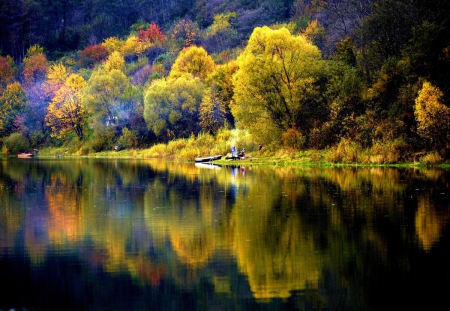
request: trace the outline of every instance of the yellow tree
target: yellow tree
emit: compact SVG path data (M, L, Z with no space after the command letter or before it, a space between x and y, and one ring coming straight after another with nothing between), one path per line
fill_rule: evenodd
M208 75L214 70L215 65L214 61L210 55L206 51L203 47L191 46L191 47L183 49L179 54L172 67L168 78L177 78L187 73L191 74L196 77L199 77L201 80L205 80Z
M448 143L450 136L450 108L445 105L443 101L443 94L441 90L430 83L428 81L424 82L421 90L419 91L418 96L415 101L414 112L417 123L417 130L419 135L428 143L431 148L434 148L438 151L442 151L449 148Z
M117 51L113 51L104 63L103 65L105 70L109 72L115 69L122 71L125 69L125 60L121 53Z
M264 127L270 132L282 132L291 128L306 131L317 119L324 103L323 96L323 84L321 80L326 73L324 64L319 49L302 36L294 36L285 28L274 30L267 27L257 27L252 34L244 51L236 60L239 68L234 76L234 103L232 110L234 117L253 133L260 136Z
M44 82L44 88L46 92L46 94L49 98L53 98L54 97L56 92L64 83L68 77L69 73L66 67L61 63L56 63L58 64L53 64L49 69L47 73L47 80L45 84Z
M82 93L87 85L86 81L78 74L73 74L68 77L63 86L57 90L48 108L48 112L45 118L47 125L51 127L52 131L52 136L63 137L72 132L75 133L80 141L84 138L83 130L86 119L86 113L82 103Z

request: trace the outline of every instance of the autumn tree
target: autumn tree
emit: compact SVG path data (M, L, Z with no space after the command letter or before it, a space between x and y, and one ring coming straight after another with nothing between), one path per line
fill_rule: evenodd
M108 71L101 69L93 73L90 78L87 86L84 92L84 102L90 115L90 125L95 129L101 129L110 126L118 125L127 120L127 111L123 108L127 103L123 100L123 96L130 87L130 83L129 79L122 71L115 69Z
M197 134L199 131L199 108L202 98L204 86L200 79L191 75L184 75L176 79L158 80L144 93L144 106L145 104L144 117L148 126L154 133L162 139L166 140L177 137L187 137L192 133Z
M199 36L200 30L197 24L188 19L182 19L176 23L171 31L170 36L176 45L182 48L188 47L194 44Z
M235 118L253 133L261 136L264 127L277 130L282 132L291 128L301 131L305 134L315 121L322 119L324 100L322 94L324 86L322 80L327 72L319 50L302 36L293 36L285 27L275 31L267 27L257 27L250 38L247 46L237 60L239 68L234 76L234 95L235 103L232 108Z
M24 81L25 79L25 84L30 85L34 83L40 82L44 80L46 76L49 66L47 59L43 51L42 47L36 45L29 48L26 56L23 62L24 67L23 71Z
M48 97L53 98L54 97L56 92L64 83L68 77L69 73L66 67L61 63L58 63L51 65L47 73L47 79L45 83L44 82L44 87Z
M414 112L417 122L417 132L428 144L432 148L440 152L449 149L450 129L450 108L445 105L443 101L443 94L440 89L425 81L415 101Z
M115 69L118 70L123 71L125 68L125 60L121 53L117 51L114 51L109 55L107 59L104 63L103 66L106 71L109 72Z
M98 64L102 62L107 59L108 53L108 47L104 45L92 45L87 47L81 51L78 52L79 58L79 64L83 67L89 67L91 68Z
M156 23L151 23L148 27L147 29L140 29L138 35L138 42L144 43L155 44L159 46L162 46L167 39L166 37L159 27Z
M68 77L63 86L58 89L48 107L48 112L45 118L47 125L51 127L52 131L52 136L59 137L64 137L69 133L74 132L80 141L84 138L84 130L83 130L86 120L86 111L82 104L83 95L82 93L87 84L85 80L78 74L73 74Z
M7 86L0 98L0 137L6 136L10 134L21 127L22 119L21 114L25 111L27 100L26 94L24 90L19 82L15 82Z
M191 46L191 47L183 49L179 54L174 63L170 72L169 78L176 78L186 73L188 73L200 78L200 79L205 80L208 75L213 71L215 66L214 61L210 55L206 51L203 47Z

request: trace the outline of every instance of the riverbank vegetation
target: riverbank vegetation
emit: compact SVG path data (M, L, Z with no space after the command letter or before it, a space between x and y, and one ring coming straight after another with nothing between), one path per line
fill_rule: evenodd
M1 4L0 25L6 32L0 39L0 144L2 154L14 154L36 148L49 155L171 157L184 160L215 154L227 154L232 146L245 148L254 161L258 158L327 163L358 163L365 164L410 163L439 164L450 159L450 27L448 17L450 4L443 0L394 1L390 0L344 1L291 0L283 1L191 1L180 3L170 0L164 6L136 1L87 2L83 0L55 1L55 7L45 8L37 3L8 1ZM27 27L12 27L26 23Z

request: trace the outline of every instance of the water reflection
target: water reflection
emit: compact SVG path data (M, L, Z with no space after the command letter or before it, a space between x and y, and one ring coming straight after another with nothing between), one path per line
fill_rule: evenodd
M443 290L450 289L448 268L449 176L447 171L422 169L282 167L225 166L170 162L157 160L36 159L30 160L2 159L0 169L0 277L12 285L4 299L0 301L0 309L25 307L35 309L134 310L153 308L182 310L253 309L376 310L380 308L431 305L444 302ZM55 300L48 294L63 291L64 300Z

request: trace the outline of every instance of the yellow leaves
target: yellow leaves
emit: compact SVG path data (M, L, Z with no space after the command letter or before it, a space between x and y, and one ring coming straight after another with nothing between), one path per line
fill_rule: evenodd
M234 98L233 113L237 120L252 128L251 132L256 134L262 128L257 124L270 122L281 130L286 130L290 128L299 128L303 119L301 115L304 102L313 100L319 95L314 84L323 73L323 69L320 51L304 37L291 35L288 29L284 28L273 30L267 27L258 28L254 30L244 51L236 60L239 68L234 77Z
M103 65L105 70L109 72L115 69L122 71L125 69L125 60L121 53L117 51L113 51Z
M105 45L110 53L117 51L121 51L124 45L124 41L121 40L116 37L110 37L106 39L105 39L102 44Z
M450 134L450 108L443 103L443 93L436 87L427 81L424 82L421 90L419 91L418 96L415 101L414 111L417 122L417 130L420 136L429 141L438 148L444 147Z
M0 133L5 134L9 134L13 130L15 118L22 112L25 106L27 99L25 92L19 82L14 82L14 83L7 85L3 93L0 97Z
M130 35L124 43L120 51L123 55L130 55L138 52L139 50L139 44L137 38L137 36L131 35Z
M234 12L226 12L228 13L223 13L214 15L214 20L212 25L206 30L208 36L209 35L213 35L221 31L223 31L231 28L230 19L238 17L236 16L238 15Z
M47 73L47 77L49 85L50 84L62 84L66 80L68 76L68 72L65 66L61 63L58 63L51 66L50 67Z
M215 65L214 61L210 55L206 51L203 47L192 46L182 50L175 61L173 65L170 73L168 78L176 78L188 73L203 80L214 70Z
M302 35L309 39L311 42L315 42L317 40L324 39L326 36L325 30L323 26L319 24L318 20L317 19L310 22L307 27L303 32Z
M27 57L32 57L30 56L44 54L44 48L38 45L34 45L30 47L29 47L27 51Z
M81 76L77 74L71 74L66 81L66 85L76 92L80 93L87 85L87 83L82 76Z
M51 103L48 105L48 112L45 118L47 125L51 127L52 131L52 136L63 137L66 133L73 132L76 134L79 140L83 139L83 127L85 120L85 110L82 105L82 92L87 85L86 81L79 74L71 74L66 80L63 86L56 91Z

